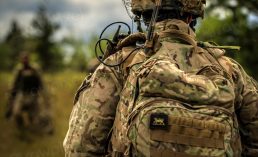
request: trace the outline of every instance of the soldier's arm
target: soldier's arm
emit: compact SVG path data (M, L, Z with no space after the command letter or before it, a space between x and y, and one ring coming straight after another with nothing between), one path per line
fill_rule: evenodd
M18 90L21 88L21 84L22 74L22 70L19 70L16 75L15 78L11 92L11 96L10 94L11 99L15 98L16 95Z
M69 129L67 133L66 137L64 141L64 145L66 157L97 157L105 155L105 148L107 145L109 140L108 137L112 127L116 111L117 104L119 100L120 86L117 80L117 76L115 72L110 68L106 66L100 65L90 79L85 81L83 89L80 94L71 114L69 125Z
M257 157L258 155L258 100L257 85L255 81L249 76L247 75L241 66L236 63L236 72L239 73L235 75L239 83L238 84L239 96L237 96L236 111L238 117L239 125L240 125L241 139L243 151L243 156L252 157Z
M21 74L22 72L23 71L19 70L16 75L15 78L12 89L11 90L8 100L7 105L6 115L5 113L6 118L9 118L11 116L13 108L13 103L17 94L18 90L20 89L22 76Z

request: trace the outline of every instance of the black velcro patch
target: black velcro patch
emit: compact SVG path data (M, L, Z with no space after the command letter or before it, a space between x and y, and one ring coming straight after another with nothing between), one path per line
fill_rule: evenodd
M168 115L163 113L154 113L150 115L150 129L155 130L167 130L168 128Z

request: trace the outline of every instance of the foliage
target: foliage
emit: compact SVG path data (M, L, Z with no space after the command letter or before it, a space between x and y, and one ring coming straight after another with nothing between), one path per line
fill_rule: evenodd
M85 45L82 40L76 39L73 37L68 37L63 40L63 44L65 44L71 48L72 49L71 56L68 60L68 61L67 65L69 69L73 69L79 71L86 71L87 66L87 62L86 60L87 58L85 52Z
M14 60L18 60L21 52L22 52L24 47L25 39L23 35L23 32L20 26L16 20L13 20L9 31L5 38L3 43L0 44L0 51L1 49L0 57L0 69L12 69L14 68L16 63L15 64Z
M209 9L212 10L219 7L227 8L228 9L233 10L237 11L236 10L245 8L246 9L251 12L256 13L254 14L258 14L258 1L254 0L247 1L245 0L226 0L228 1L222 0L214 0L209 2L211 3L211 4Z
M8 70L13 68L13 64L15 63L12 62L11 55L10 57L11 51L10 46L4 43L1 43L0 46L0 70Z
M34 27L37 32L36 38L37 42L36 51L38 53L43 71L44 70L57 70L62 62L63 58L62 54L57 47L56 43L54 42L52 38L55 33L59 28L59 25L51 21L47 13L46 7L44 5L40 5L38 9L37 14L32 22L32 26Z
M231 1L217 0L216 1L212 1L210 5L208 6L206 18L202 23L200 27L197 32L197 35L200 40L207 41L212 40L221 45L238 45L242 47L240 52L231 51L227 51L227 55L231 56L243 65L248 73L258 79L258 73L255 71L258 67L258 47L257 43L258 29L258 24L250 20L250 15L252 14L258 18L258 1L229 0Z
M96 58L95 55L95 45L98 39L97 35L92 35L86 43L81 39L78 39L72 36L64 38L62 42L62 43L64 47L68 46L71 50L73 52L68 52L72 54L71 55L68 59L67 66L67 68L79 71L83 71L92 72L92 71L99 63Z

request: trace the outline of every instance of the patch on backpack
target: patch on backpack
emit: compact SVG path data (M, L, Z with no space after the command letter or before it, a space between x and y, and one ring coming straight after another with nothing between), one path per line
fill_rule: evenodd
M155 130L167 130L168 128L168 115L163 113L154 113L150 115L150 129Z

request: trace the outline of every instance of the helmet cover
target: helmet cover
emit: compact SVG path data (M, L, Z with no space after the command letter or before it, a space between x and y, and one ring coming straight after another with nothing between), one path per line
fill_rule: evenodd
M206 0L164 0L162 1L161 10L173 10L173 11L177 10L181 13L189 13L195 16L196 17L203 17L204 15L204 4L206 4ZM144 13L142 12L152 11L155 6L155 0L130 0L131 2L131 10L134 14L138 15ZM128 0L127 1L128 3Z

